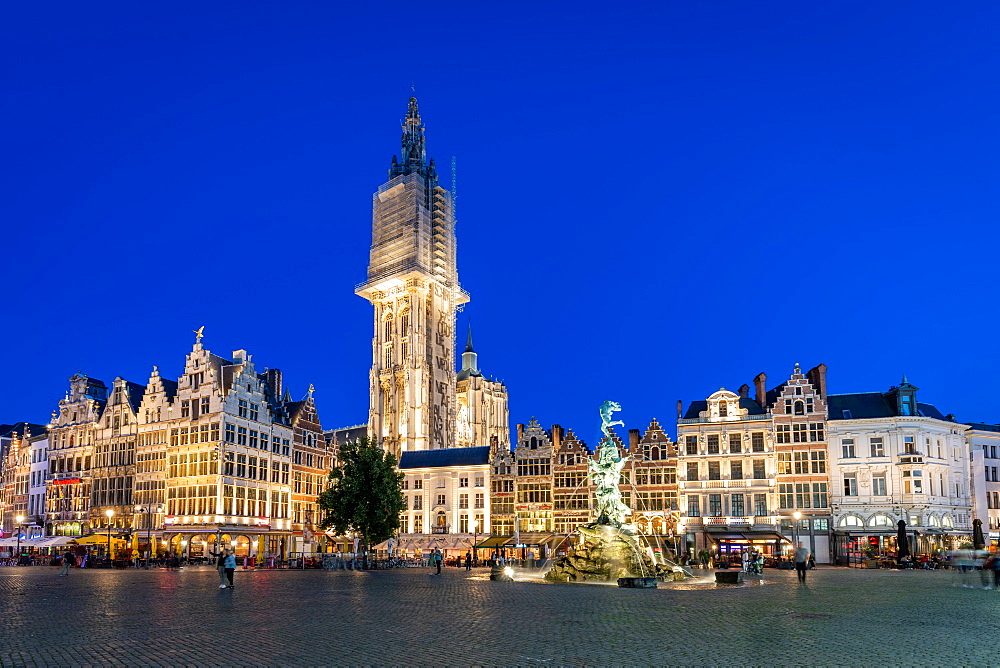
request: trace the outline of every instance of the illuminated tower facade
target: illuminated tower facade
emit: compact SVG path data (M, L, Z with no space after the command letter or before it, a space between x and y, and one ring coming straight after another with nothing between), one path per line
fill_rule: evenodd
M370 384L369 434L397 457L401 452L456 447L456 385L454 335L456 308L470 299L458 283L452 195L439 185L434 161L426 159L425 134L416 99L411 97L402 129L402 156L393 156L388 179L373 196L372 242L367 279L355 291L374 306L374 330Z

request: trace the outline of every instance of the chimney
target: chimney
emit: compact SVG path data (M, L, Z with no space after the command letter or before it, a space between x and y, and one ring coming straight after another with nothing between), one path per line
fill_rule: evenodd
M749 387L747 384L743 384L738 388L738 393L741 398L748 398L749 394Z
M825 402L827 398L826 373L827 369L826 365L821 363L807 372L806 377L820 395L821 399Z
M766 374L761 371L754 379L756 398L756 400L762 409L766 410L769 408L765 405L766 399Z
M677 400L677 416L679 420L682 417L683 413L683 404L682 400Z
M278 369L267 369L265 373L266 382L275 398L280 400L283 392L283 385L282 372Z
M554 424L551 431L552 435L552 443L555 450L559 450L561 448L561 444L563 435L563 429L559 424Z
M628 433L629 437L629 442L628 449L630 453L638 452L639 448L640 440L640 429L629 429Z

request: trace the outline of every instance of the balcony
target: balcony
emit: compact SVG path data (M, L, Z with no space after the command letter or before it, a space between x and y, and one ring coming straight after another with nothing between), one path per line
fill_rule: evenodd
M431 534L450 534L450 525L445 525L443 526L435 526L431 527Z

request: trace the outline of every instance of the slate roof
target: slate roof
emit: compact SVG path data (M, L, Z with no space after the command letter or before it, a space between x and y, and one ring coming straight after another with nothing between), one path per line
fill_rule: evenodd
M1000 424L995 424L979 423L972 422L968 423L964 423L975 429L981 431L1000 432Z
M146 388L146 384L140 384L129 381L126 381L127 393L129 404L133 413L138 414L139 410Z
M14 424L4 424L0 425L0 437L11 437L14 432L21 436L24 436L26 426L32 437L47 434L47 426L38 424L23 422L19 422Z
M686 412L683 417L685 419L696 419L700 417L698 413L708 410L708 404L706 400L694 401L690 403ZM767 413L759 405L755 399L747 398L739 398L739 407L742 409L747 409L749 415L758 415Z
M399 469L429 468L457 466L468 466L489 464L490 446L478 446L476 447L454 448L404 452L400 457Z
M899 415L895 403L890 396L880 392L870 392L868 393L840 394L830 394L827 399L829 420L861 419L895 417ZM918 416L928 417L941 420L948 420L934 405L925 403L916 402ZM849 417L844 415L844 410L849 411Z

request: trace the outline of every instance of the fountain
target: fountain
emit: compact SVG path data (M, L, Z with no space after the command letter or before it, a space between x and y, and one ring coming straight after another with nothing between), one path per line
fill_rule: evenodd
M655 564L646 551L638 543L634 526L624 523L630 509L623 503L619 485L621 472L630 457L621 456L610 432L612 426L625 424L619 420L612 421L612 413L622 409L617 402L605 401L600 408L604 438L595 459L588 460L589 476L595 484L594 500L597 521L578 527L579 541L567 550L567 554L557 560L544 579L555 582L617 582L622 586L655 587L655 577L673 576L675 568Z

